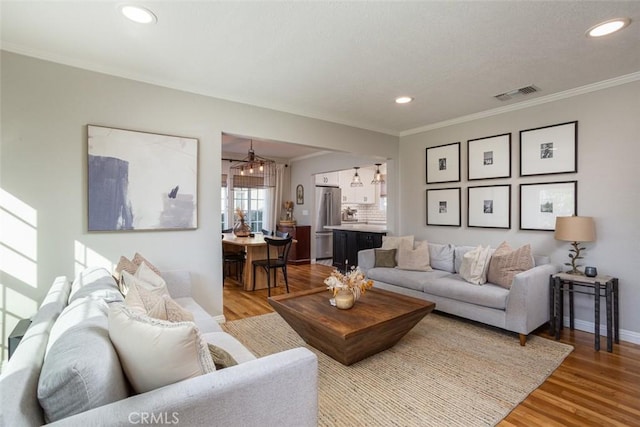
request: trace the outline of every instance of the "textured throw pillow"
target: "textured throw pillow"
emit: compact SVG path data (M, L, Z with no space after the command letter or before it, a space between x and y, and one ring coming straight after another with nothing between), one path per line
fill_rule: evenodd
M182 307L168 295L157 291L152 291L134 284L130 288L129 292L125 300L125 304L133 311L144 314L156 319L172 321L170 322L194 321L194 317L192 313Z
M145 263L141 263L138 267L134 275L135 277L148 283L156 287L166 287L166 283L160 274L157 273Z
M489 265L491 256L490 247L483 248L482 246L478 246L477 248L467 252L464 254L459 275L468 282L473 284L480 285L486 283L487 277L487 272Z
M519 273L530 269L534 267L530 245L525 245L514 251L505 241L496 250L491 258L487 277L487 281L505 288L510 289L514 276Z
M151 318L134 312L124 305L110 307L109 314L109 335L118 354L125 374L136 393L142 393L184 380L215 371L215 367L208 347L195 324L191 322L182 322L174 323Z
M166 284L158 283L152 283L130 274L124 270L122 273L122 279L127 287L128 288L134 285L154 292L160 295L164 294L169 295L168 288L167 290Z
M211 357L214 364L217 370L232 366L234 366L238 364L236 360L224 349L215 345L209 343L208 346Z
M414 249L408 241L402 241L398 250L398 264L396 268L405 270L422 271L432 271L429 261L429 246L427 241L419 241Z
M380 267L393 268L397 265L396 260L396 255L397 249L374 249L375 257L375 262L374 267Z
M117 265L114 271L113 276L120 287L121 292L125 295L127 290L122 287L121 282L121 275L122 271L126 271L132 275L134 275L138 267L137 265L127 258L123 256L121 256Z
M413 247L414 242L414 238L413 234L408 236L382 236L382 244L381 249L398 249L402 241L406 241Z
M140 254L136 252L133 259L132 258L132 262L138 266L139 266L144 263L145 264L152 270L157 274L159 275L161 274L159 269Z

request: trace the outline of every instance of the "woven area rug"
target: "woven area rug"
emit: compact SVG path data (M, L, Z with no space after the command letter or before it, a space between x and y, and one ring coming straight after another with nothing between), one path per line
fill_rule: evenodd
M525 347L520 346L517 335L442 315L431 313L390 349L349 366L345 366L306 344L276 312L264 315L225 323L224 328L258 356L262 356L304 345L318 355L319 371L319 426L476 426L495 425L542 383L562 362L574 348L569 345L530 335Z

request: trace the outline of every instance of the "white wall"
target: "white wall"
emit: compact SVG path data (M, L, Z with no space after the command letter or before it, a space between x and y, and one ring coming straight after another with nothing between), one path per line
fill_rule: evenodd
M61 65L2 51L1 64L1 89L2 127L0 183L0 212L4 228L1 236L1 291L3 342L18 318L30 316L55 277L62 274L73 278L77 257L81 264L93 264L100 260L115 264L122 253L131 257L137 250L162 269L186 269L193 273L198 301L213 314L222 314L221 254L219 216L220 210L221 136L223 132L361 153L371 153L386 157L397 152L398 138L346 126L178 91ZM198 230L189 231L87 233L87 153L86 124L93 124L199 138L199 159ZM36 224L6 202L13 197L21 209L37 214ZM23 248L25 239L32 242L31 248ZM12 224L12 233L8 233L6 224Z
M400 205L399 232L435 242L447 242L472 245L489 244L494 248L505 239L513 246L531 243L535 254L550 254L553 262L560 265L568 261L568 243L556 241L551 232L519 230L519 183L578 180L578 215L595 217L597 241L586 245L584 265L595 265L600 273L620 278L620 314L623 339L640 342L640 286L635 262L640 258L640 227L638 223L640 204L640 81L626 84L495 116L437 129L400 138ZM519 130L578 120L578 173L519 178ZM512 228L508 230L466 228L466 187L470 185L490 185L508 183L512 184ZM468 182L466 175L466 140L512 132L512 178ZM425 185L425 147L461 141L462 167L462 182L443 185ZM453 187L462 186L462 228L425 226L425 192L426 188ZM593 300L580 295L576 299L576 312L577 326L587 329L593 328Z

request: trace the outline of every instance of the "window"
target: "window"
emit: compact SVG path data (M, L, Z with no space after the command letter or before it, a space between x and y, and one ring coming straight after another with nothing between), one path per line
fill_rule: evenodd
M235 188L233 191L233 205L231 211L235 211L238 207L246 213L245 222L250 225L252 232L260 232L263 227L263 220L265 207L266 189L250 188Z

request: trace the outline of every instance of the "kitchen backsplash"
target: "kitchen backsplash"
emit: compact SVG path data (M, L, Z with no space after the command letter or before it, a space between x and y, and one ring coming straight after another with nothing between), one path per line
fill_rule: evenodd
M342 207L343 210L348 207L353 209L357 209L357 216L358 222L367 222L371 221L382 222L386 222L386 211L380 209L378 205L356 204L344 204L343 202Z

